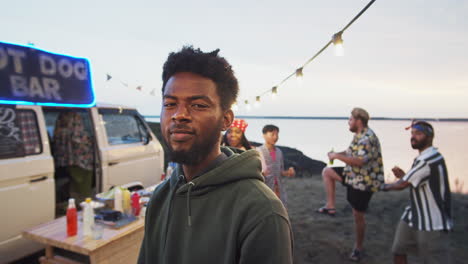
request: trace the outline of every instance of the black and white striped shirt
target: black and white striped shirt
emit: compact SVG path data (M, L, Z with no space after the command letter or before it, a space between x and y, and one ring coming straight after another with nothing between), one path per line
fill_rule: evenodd
M446 165L443 156L439 153L437 149L433 147L429 147L420 154L415 160L411 169L402 179L411 183L410 194L411 204L405 210L401 219L406 222L410 226L422 231L451 230L453 226L451 211L451 195Z

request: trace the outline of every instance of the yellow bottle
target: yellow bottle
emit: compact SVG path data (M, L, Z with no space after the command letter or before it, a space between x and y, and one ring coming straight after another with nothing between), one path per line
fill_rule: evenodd
M125 189L123 192L123 210L124 214L129 215L131 214L130 195L131 197L130 192L128 189Z
M330 159L329 162L330 165L333 165L334 164L334 160ZM333 147L330 152L334 152L334 151Z

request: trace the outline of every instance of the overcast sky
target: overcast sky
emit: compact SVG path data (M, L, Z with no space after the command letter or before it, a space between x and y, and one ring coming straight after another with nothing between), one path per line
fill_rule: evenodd
M241 91L239 101L249 100L274 86L303 64L321 48L369 2L365 0L324 0L214 1L124 1L84 0L78 1L50 0L30 1L2 1L0 24L1 41L24 44L31 42L41 49L87 58L91 61L97 101L134 106L147 115L158 115L160 111L161 68L169 52L178 50L186 43L207 51L221 48L221 54L232 64L240 83ZM245 115L331 116L347 116L353 106L365 107L372 116L399 117L468 117L468 0L396 0L388 1L378 0L343 34L345 57L335 57L332 46L305 68L302 87L293 78L279 88L279 95L274 101L268 96L262 99L261 107L248 110L241 104L236 114ZM106 83L106 72L115 77ZM156 88L156 96L149 95ZM128 83L129 87L122 85L120 81ZM142 91L135 90L141 85Z

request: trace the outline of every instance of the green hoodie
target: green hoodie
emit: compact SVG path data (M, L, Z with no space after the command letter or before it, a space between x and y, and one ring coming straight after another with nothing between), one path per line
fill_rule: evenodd
M231 149L222 147L222 151L228 158L186 184L181 166L177 166L169 179L159 185L155 190L147 208L145 223L145 235L140 251L138 263L176 264L181 263L209 264L230 263L292 263L293 244L291 227L286 210L274 193L264 184L258 152L253 149L236 155Z

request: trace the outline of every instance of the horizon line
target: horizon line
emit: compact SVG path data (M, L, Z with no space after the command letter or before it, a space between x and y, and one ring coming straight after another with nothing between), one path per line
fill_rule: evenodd
M329 117L325 116L255 116L239 115L235 118L252 119L285 119L308 120L348 120L350 117L340 116L333 116ZM446 122L468 122L468 118L432 118L426 117L420 118L398 117L373 117L369 120L375 120L398 121L402 121L421 120L425 121ZM143 115L144 118L160 118L160 115Z

